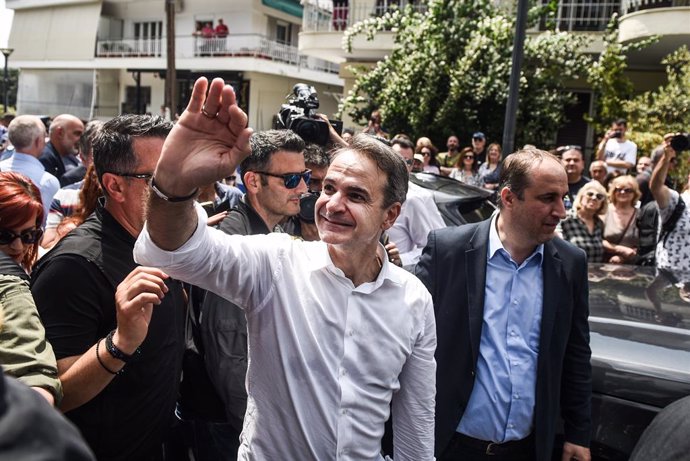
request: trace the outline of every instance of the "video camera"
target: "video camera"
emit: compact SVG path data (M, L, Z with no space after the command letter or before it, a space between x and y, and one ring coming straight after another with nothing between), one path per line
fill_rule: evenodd
M313 86L302 83L298 83L293 87L292 94L288 96L288 104L283 104L278 113L274 128L279 129L288 129L294 132L298 135L307 143L314 143L325 147L330 141L329 123L316 116L316 110L319 106L319 102L317 93ZM339 135L341 134L343 125L342 121L332 120L331 124Z

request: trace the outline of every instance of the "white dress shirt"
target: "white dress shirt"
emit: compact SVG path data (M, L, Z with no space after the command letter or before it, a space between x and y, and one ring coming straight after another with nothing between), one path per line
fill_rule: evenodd
M394 224L388 231L389 238L399 248L402 264L405 266L417 263L426 244L429 232L433 230L447 227L435 203L431 192L413 183L409 183L408 192L400 213Z
M51 174L46 172L44 167L38 159L30 155L19 152L15 152L13 156L0 162L0 171L10 171L22 174L26 176L39 188L44 208L44 224L49 213L51 203L54 195L60 188L59 181Z
M152 242L145 226L135 245L134 254L137 262L161 268L171 276L217 293L247 310L249 361L247 375L248 400L238 460L381 460L380 443L392 400L395 461L433 459L436 367L434 357L436 338L432 298L421 282L409 273L385 261L376 280L356 287L333 263L323 242L304 242L283 234L232 236L206 226L206 213L198 206L198 226L192 237L174 253L161 250Z

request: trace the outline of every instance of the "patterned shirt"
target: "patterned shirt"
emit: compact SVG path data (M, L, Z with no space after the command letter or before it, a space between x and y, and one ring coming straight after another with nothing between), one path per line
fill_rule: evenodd
M599 217L595 217L595 226L594 230L591 234L586 223L578 216L574 208L568 212L567 217L559 224L560 232L564 239L572 243L585 251L588 258L588 262L604 262L604 257L603 237L604 225L602 221Z
M656 252L657 267L661 269L671 269L685 271L690 271L690 236L690 203L684 196L683 198L687 206L676 223L673 231L669 233L665 243L660 240L657 245ZM670 199L667 207L659 210L659 228L658 235L661 234L662 223L666 222L671 216L681 196L674 190L670 190Z

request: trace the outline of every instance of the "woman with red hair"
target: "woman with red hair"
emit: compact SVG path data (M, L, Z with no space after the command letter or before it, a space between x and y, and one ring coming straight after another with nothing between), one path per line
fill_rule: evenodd
M17 263L29 274L38 256L38 248L43 232L41 227L44 217L44 210L39 189L31 180L20 174L12 172L1 172L0 177L0 249Z
M4 314L4 322L0 328L0 362L5 373L16 378L32 388L52 404L59 402L62 396L62 388L57 376L57 364L52 348L45 338L45 331L40 319L30 290L28 273L37 259L39 242L42 236L41 225L43 221L44 209L38 188L25 176L12 172L1 172L0 180L0 309Z

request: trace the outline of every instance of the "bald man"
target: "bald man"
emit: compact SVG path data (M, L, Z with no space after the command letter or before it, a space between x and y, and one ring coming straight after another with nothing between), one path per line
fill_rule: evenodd
M50 126L49 135L49 139L39 159L47 172L59 179L61 188L75 181L74 178L70 179L63 178L66 172L78 167L80 162L77 156L78 152L78 143L84 131L84 123L78 118L69 114L62 114L54 118ZM77 181L82 178L76 178Z

